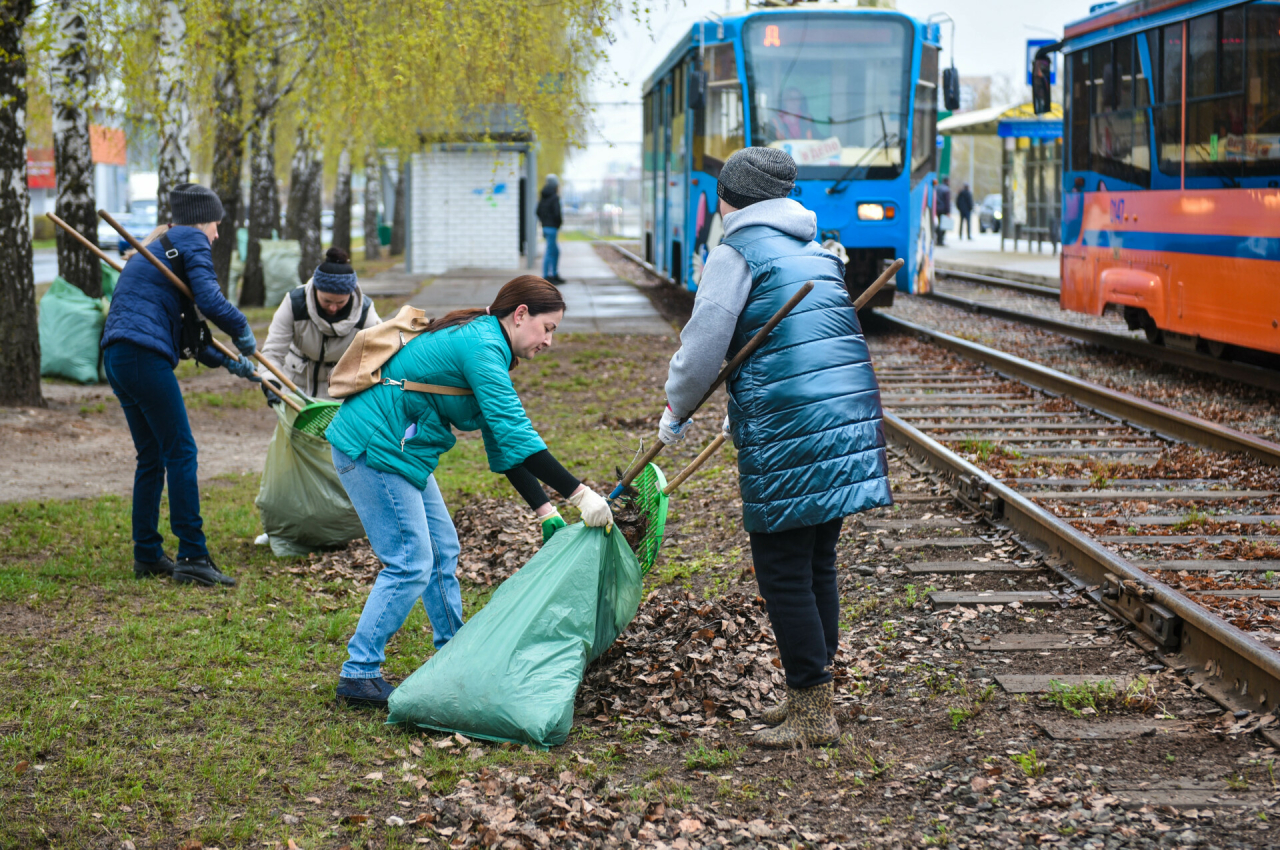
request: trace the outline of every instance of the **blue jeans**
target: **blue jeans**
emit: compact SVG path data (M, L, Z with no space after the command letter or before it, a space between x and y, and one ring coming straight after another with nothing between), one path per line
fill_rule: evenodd
M461 595L456 570L460 549L457 534L433 475L421 491L402 476L369 468L363 456L353 460L335 447L331 449L335 469L362 522L374 553L383 563L348 646L349 660L342 666L341 677L363 679L380 677L387 641L402 625L420 597L432 625L435 648L443 647L463 624Z
M197 452L181 391L170 363L163 356L128 342L119 341L104 350L104 367L109 382L123 409L136 451L137 464L132 499L132 535L135 559L144 562L158 561L164 556L163 539L158 530L160 504L167 474L169 490L170 528L179 541L177 558L198 558L208 554L201 518L197 471Z
M557 242L558 228L543 227L542 231L547 243L543 263L543 278L558 276L558 267L559 251Z

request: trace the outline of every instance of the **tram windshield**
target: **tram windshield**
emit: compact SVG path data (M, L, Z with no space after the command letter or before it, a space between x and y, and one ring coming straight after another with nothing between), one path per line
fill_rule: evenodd
M749 22L744 33L747 83L751 107L753 144L787 149L797 163L801 177L812 179L836 178L853 168L847 179L892 179L902 172L908 130L911 48L911 30L908 22L886 16L808 15L760 15Z

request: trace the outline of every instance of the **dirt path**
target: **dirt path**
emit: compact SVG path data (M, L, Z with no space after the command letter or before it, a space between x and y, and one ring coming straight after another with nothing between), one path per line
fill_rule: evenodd
M132 490L135 461L134 449L121 407L107 384L83 386L45 382L42 388L49 407L0 409L0 444L6 448L0 459L0 503L33 499L91 497L112 493L127 495ZM220 370L201 369L197 375L180 380L199 453L199 472L202 480L229 473L260 472L277 417L262 401L244 393L245 382Z

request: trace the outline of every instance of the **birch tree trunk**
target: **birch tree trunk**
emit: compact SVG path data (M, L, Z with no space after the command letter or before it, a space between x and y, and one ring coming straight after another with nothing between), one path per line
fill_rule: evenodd
M364 218L365 259L370 260L379 259L381 255L381 248L378 233L378 203L381 193L380 169L377 154L371 152L366 154L365 167Z
M279 203L275 172L275 124L273 112L268 108L260 116L251 135L250 192L248 226L248 249L244 271L244 280L239 299L240 306L263 306L265 299L265 280L261 257L261 241L271 239L274 231L279 227L278 213ZM265 62L259 69L256 87L256 101L259 106L269 106L276 93L275 62Z
M53 102L53 128L57 190L56 212L68 224L96 244L97 220L95 211L94 168L90 143L88 106L89 84L86 25L84 17L71 0L58 0L56 15L57 26L51 75ZM91 252L59 227L56 235L59 272L61 277L91 297L102 297L100 261Z
M237 55L246 38L241 28L239 15L227 11L223 21L223 62L214 75L214 159L211 189L220 197L225 215L218 228L219 238L214 242L212 251L215 270L223 294L228 292L232 254L236 247L236 228L240 217L241 179L244 155L243 126L241 118L243 99L239 77Z
M286 214L285 237L298 240L301 250L298 272L300 283L306 283L323 259L323 246L321 236L321 217L323 182L323 153L316 145L314 135L303 125L298 128L297 143L292 161L288 209Z
M333 231L330 245L343 249L349 256L351 252L352 179L352 168L350 152L345 146L340 152L337 169L336 185L334 195L334 206Z
M159 222L168 222L170 218L169 194L173 187L189 180L191 171L190 146L191 115L184 73L183 47L186 31L182 8L176 0L162 0L158 25L159 103L156 110L159 141L157 202Z
M44 406L40 384L40 354L33 274L26 161L26 81L27 67L23 39L25 24L33 9L32 0L7 0L0 8L0 244L5 247L0 253L0 376L0 406Z
M389 252L390 256L400 256L404 254L405 246L406 209L405 211L407 161L401 160L398 163L398 174L395 188L392 221L392 231Z

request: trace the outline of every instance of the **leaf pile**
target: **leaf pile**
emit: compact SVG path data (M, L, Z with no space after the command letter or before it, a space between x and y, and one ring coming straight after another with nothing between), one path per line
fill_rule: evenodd
M648 530L649 523L648 518L641 512L639 504L639 492L628 486L613 503L613 518L615 523L621 531L632 550L638 553L640 544Z
M541 532L526 505L518 501L489 498L473 500L455 510L454 520L461 546L457 576L463 577L478 585L489 586L502 582L530 560L541 546Z
M521 774L504 768L493 771L486 768L459 780L455 792L443 798L430 798L428 809L407 823L447 840L452 848L474 847L531 848L623 846L661 846L687 848L711 844L755 846L767 840L767 847L790 847L801 841L812 847L836 849L825 835L800 830L788 824L772 825L761 819L748 821L722 816L691 803L682 810L660 799L649 802L633 799L620 789L589 781L566 769L554 778Z
M589 668L579 692L579 714L651 719L672 726L696 727L713 725L719 713L731 721L744 721L781 699L784 680L763 601L753 594L735 591L713 600L703 600L684 590L664 586L648 597L634 621L608 652Z
M367 538L350 541L344 549L322 553L310 553L308 565L287 569L290 574L317 577L327 581L338 582L355 586L373 583L382 567L381 563L373 552Z

